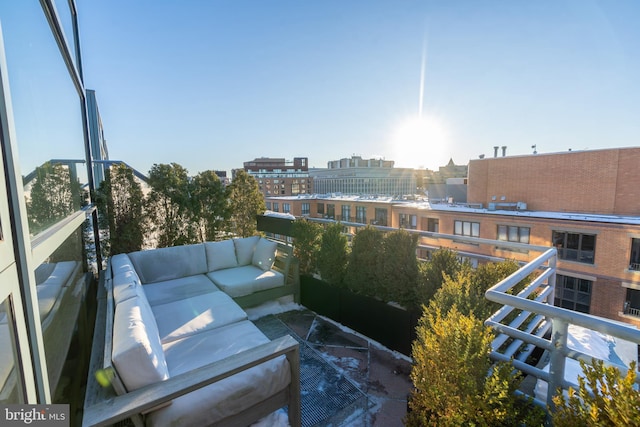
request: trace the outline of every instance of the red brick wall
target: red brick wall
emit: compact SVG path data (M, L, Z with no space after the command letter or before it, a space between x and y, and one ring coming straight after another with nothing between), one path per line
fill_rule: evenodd
M469 203L482 203L486 206L492 202L526 202L528 210L614 214L640 214L640 148L581 151L523 156L502 157L472 160L469 164L469 176L468 199Z

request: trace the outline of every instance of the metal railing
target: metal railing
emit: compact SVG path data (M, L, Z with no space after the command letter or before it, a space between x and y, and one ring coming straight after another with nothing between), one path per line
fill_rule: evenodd
M553 408L553 398L558 389L578 388L577 383L565 379L565 365L568 358L591 363L594 357L569 348L567 342L569 325L576 325L640 345L640 330L630 325L625 325L614 321L553 306L555 287L557 252L555 248L551 248L487 291L485 298L504 305L501 309L492 315L485 323L493 328L498 334L493 343L492 359L498 361L511 361L516 369L548 383L546 403L531 396L538 405ZM548 351L549 357L549 372L526 363L526 358L535 347ZM536 278L517 294L509 293L531 274L537 274ZM627 371L627 367L604 360L605 365L617 367L624 375ZM640 385L640 377L636 382Z

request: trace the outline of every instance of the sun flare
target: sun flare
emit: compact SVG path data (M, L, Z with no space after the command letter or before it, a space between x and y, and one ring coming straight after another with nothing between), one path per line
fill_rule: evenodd
M449 137L446 125L442 119L432 115L426 115L422 117L411 117L400 123L392 137L392 147L393 159L397 167L408 167L415 168L424 167L435 168L446 164L450 156Z

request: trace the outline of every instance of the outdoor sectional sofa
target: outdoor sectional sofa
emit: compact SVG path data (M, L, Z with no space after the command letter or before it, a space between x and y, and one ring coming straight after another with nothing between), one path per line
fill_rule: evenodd
M105 283L104 336L95 337L82 425L106 425L130 417L136 425L168 426L209 425L247 425L284 406L288 407L289 422L293 426L300 425L299 357L297 342L289 336L271 341L250 321L242 307L289 292L297 295L295 283L288 284L291 247L258 236L121 254L111 257ZM274 270L275 258L284 258L285 269ZM103 328L96 321L96 333Z

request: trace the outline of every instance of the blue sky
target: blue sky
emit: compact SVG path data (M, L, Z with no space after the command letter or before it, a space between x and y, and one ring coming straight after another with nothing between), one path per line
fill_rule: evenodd
M146 173L153 163L178 162L192 174L209 169L229 171L256 157L308 157L311 166L326 167L327 161L355 155L396 160L396 166L437 168L451 157L460 165L483 154L493 156L493 146L507 146L507 155L531 154L534 143L539 153L640 145L640 2L632 1L312 1L111 1L78 1L86 88L96 90L111 158L124 160ZM422 125L408 125L422 110ZM420 94L422 69L424 73L422 104Z

